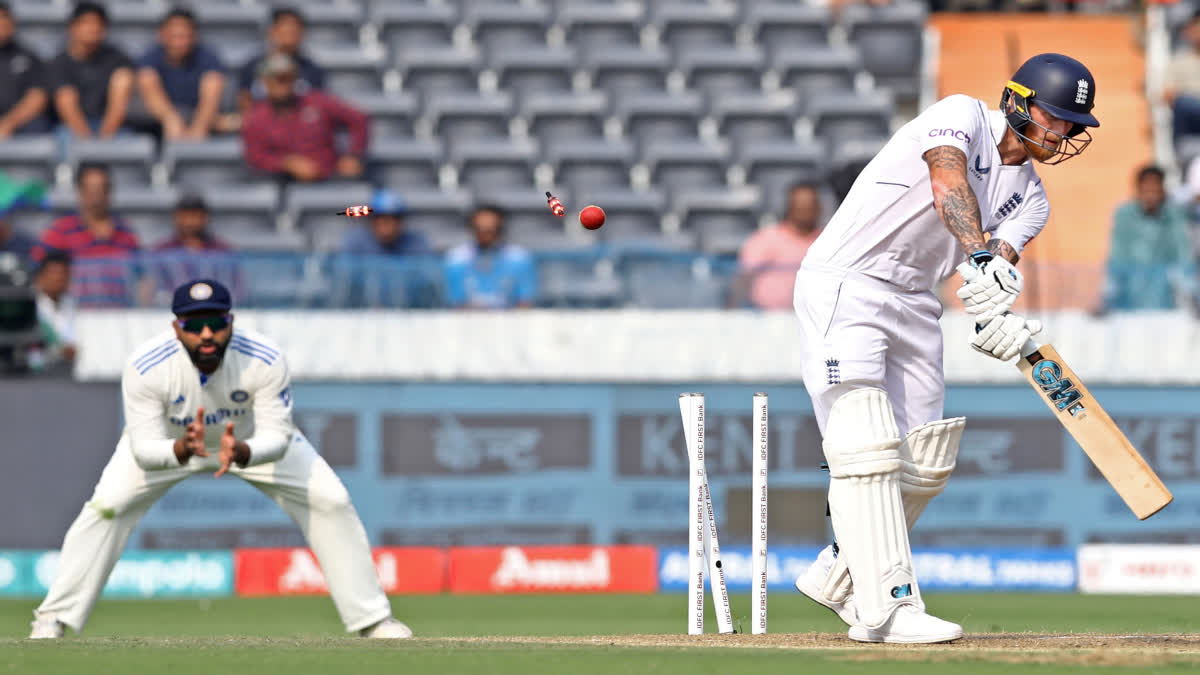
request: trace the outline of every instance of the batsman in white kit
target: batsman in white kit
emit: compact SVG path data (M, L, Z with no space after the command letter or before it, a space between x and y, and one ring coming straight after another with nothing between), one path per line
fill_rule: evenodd
M943 419L944 387L941 305L935 290L957 270L964 282L957 294L977 323L975 333L965 337L977 351L1003 361L1012 360L1041 325L1009 311L1022 289L1022 276L1014 267L1024 246L1043 229L1050 207L1032 160L1054 165L1081 153L1091 141L1087 128L1100 126L1094 115L1095 79L1082 63L1061 54L1042 54L1025 61L1002 90L1000 110L989 110L984 102L961 94L943 98L900 129L861 172L840 207L808 252L797 275L794 302L802 333L803 380L812 400L830 476L828 507L836 540L796 582L798 590L833 611L850 626L848 637L861 642L934 643L960 639L962 627L927 614L914 569L908 533L930 500L941 492L954 467L966 418Z
M176 317L173 327L140 345L126 362L121 381L125 429L89 500L67 532L54 579L43 602L35 611L31 638L61 638L65 627L81 632L132 531L149 508L175 484L198 473L233 474L255 486L280 505L299 526L323 569L334 604L347 630L371 638L408 638L413 631L392 617L389 601L377 578L366 533L344 485L293 422L291 385L286 358L272 341L250 330L234 329L229 290L213 279L191 281L175 291L172 309Z

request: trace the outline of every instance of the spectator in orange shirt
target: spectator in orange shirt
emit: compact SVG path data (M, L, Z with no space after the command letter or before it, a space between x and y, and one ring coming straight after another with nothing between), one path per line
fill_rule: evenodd
M793 293L796 274L806 253L819 234L822 211L817 186L803 183L794 185L789 190L788 207L782 222L774 226L758 230L744 243L739 255L742 288L748 288L750 302L757 308L768 310L791 310L793 306Z
M318 90L297 89L297 64L291 56L277 52L266 59L260 72L267 89L268 99L255 103L243 125L242 134L246 160L253 169L304 182L325 180L331 177L357 178L363 175L363 157L366 151L368 138L368 117L337 98ZM349 140L346 152L338 152L335 132L342 126L348 131Z

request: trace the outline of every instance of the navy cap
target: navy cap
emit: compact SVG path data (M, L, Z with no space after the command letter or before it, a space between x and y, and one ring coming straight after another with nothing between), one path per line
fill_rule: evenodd
M198 279L183 284L175 290L172 306L173 314L181 315L206 311L228 311L232 308L231 296L227 288L219 282L209 279Z
M404 216L407 212L407 205L403 198L391 191L386 189L378 189L373 197L371 207L374 213L378 215L385 215Z

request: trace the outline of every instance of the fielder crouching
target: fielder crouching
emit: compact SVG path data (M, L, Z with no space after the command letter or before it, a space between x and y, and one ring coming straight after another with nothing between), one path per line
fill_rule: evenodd
M212 470L217 478L229 472L256 486L282 507L301 528L326 577L330 593L347 631L374 638L408 638L413 631L392 617L389 601L377 578L366 534L343 483L292 422L292 397L287 362L277 345L258 333L234 329L229 290L214 280L195 280L175 290L173 330L162 333L138 347L126 363L121 380L125 429L89 500L67 532L54 579L43 602L35 611L31 638L61 638L66 626L81 632L129 538L142 516L175 484L195 474Z
M1015 265L1023 248L1045 227L1050 207L1033 161L1054 165L1081 153L1091 140L1087 128L1100 126L1093 113L1096 80L1083 64L1062 54L1040 54L1022 65L1003 88L1000 110L989 110L984 102L961 94L942 99L900 129L859 175L841 206L808 252L796 279L794 302L802 333L803 380L812 400L830 473L828 504L837 545L828 547L795 585L801 592L833 611L850 626L848 637L861 642L934 643L961 638L962 627L926 613L913 565L908 532L931 499L941 492L954 467L965 419L942 419L945 392L940 318L943 308L934 290L957 271L964 282L958 293L977 328L966 338L975 350L1002 361L1012 361L1041 324L1009 311L1021 291L1022 278Z

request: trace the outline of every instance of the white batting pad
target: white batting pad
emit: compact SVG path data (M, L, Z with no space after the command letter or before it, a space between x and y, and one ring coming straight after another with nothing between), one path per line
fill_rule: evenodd
M910 530L931 500L942 492L949 477L956 465L956 460L965 424L965 416L931 422L914 428L906 437L906 443L911 454L911 461L904 461L901 477L901 491L907 523Z
M907 526L910 532L930 501L942 491L955 466L966 418L956 417L932 422L916 427L907 434L905 442L901 447L902 467L900 488ZM846 556L838 554L822 588L822 595L831 602L844 603L854 590L846 563Z
M900 448L902 443L891 406L884 391L877 388L854 389L835 401L828 416L823 447L830 470L829 506L835 534L853 580L859 619L867 628L878 628L888 620L897 607L903 604L920 604L919 590L914 572L900 488L900 475L903 462Z

